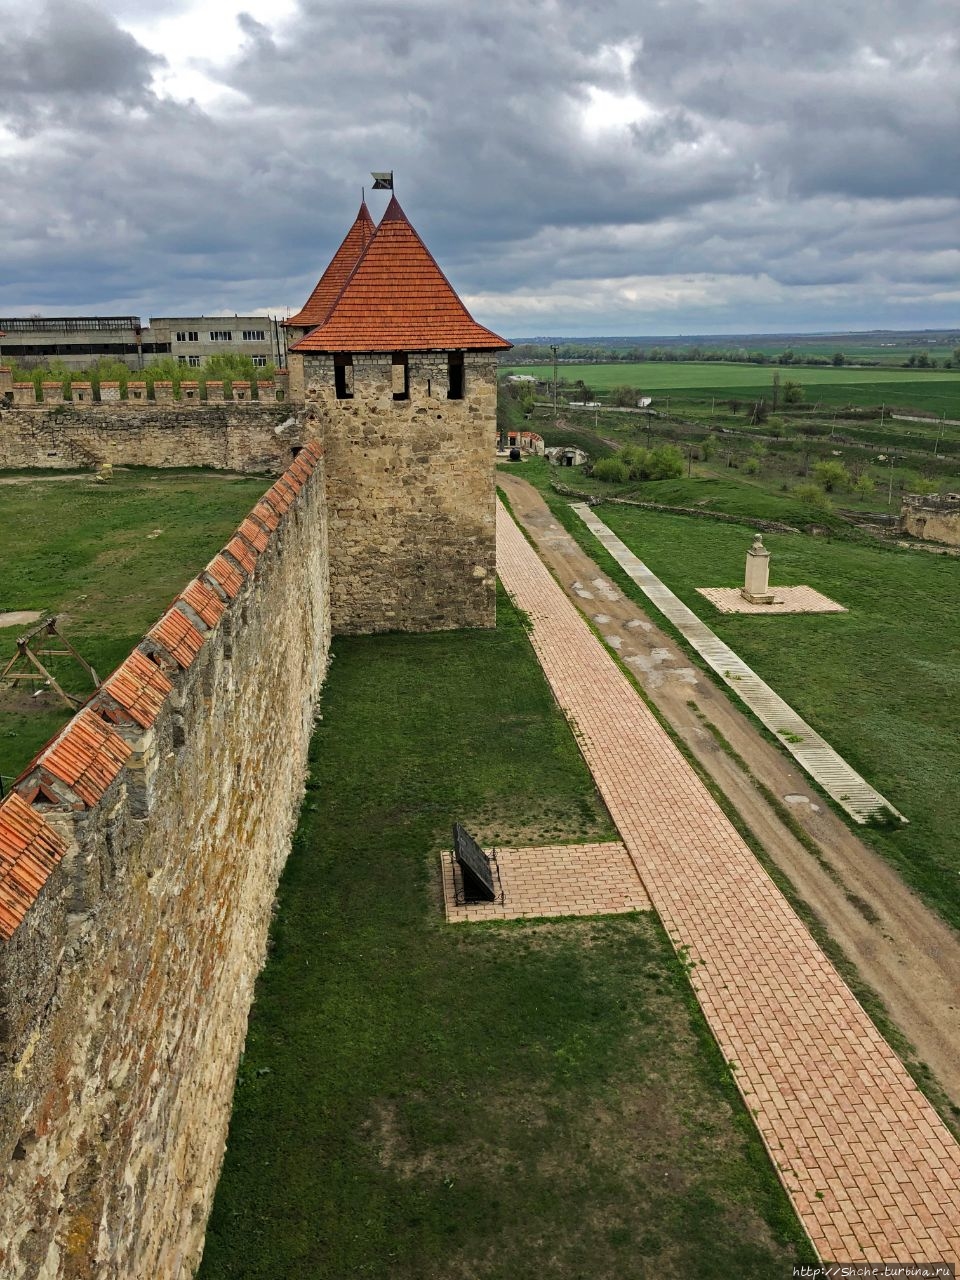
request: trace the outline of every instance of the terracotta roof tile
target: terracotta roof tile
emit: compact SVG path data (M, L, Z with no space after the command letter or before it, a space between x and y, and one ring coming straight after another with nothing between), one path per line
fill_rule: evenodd
M213 581L218 584L231 600L238 595L246 576L245 572L226 558L220 552L208 565L205 571Z
M174 606L163 616L147 634L148 638L154 640L164 648L182 669L188 668L193 662L202 648L205 637L189 620L184 613Z
M256 568L257 552L245 538L235 535L225 546L224 551L229 553L249 574Z
M303 486L303 480L295 473L288 470L278 479L277 484L281 486L285 486L290 493L292 498L295 498Z
M34 778L35 783L42 782L44 773L50 775L70 788L87 807L97 803L121 769L131 753L131 747L98 716L90 708L84 708L69 723L63 731L39 757L34 774L39 773L39 779ZM25 782L28 789L32 780L29 776Z
M101 694L106 694L141 727L146 728L153 724L173 686L158 666L138 650L134 650L124 662L102 686ZM113 719L111 711L103 704L104 714Z
M297 352L340 352L463 349L506 350L511 344L474 320L393 197L367 247L330 310L328 318L290 348Z
M265 497L255 506L251 514L261 521L264 526L272 532L277 528L280 522L280 513L275 510Z
M51 873L64 855L66 847L61 838L21 796L13 791L0 804L0 938L8 940L22 921Z
M362 202L355 220L301 311L284 322L286 326L310 328L322 323L326 319L344 284L369 242L374 232L374 223L365 203Z
M226 606L217 593L205 583L198 578L191 581L178 598L186 602L208 627L212 628L216 626L225 611Z
M270 541L269 531L265 530L261 524L250 515L242 521L238 531L254 548L258 553L262 553L267 547Z
M282 515L286 513L289 508L292 504L295 495L285 487L282 488L278 480L271 488L265 496L267 501Z

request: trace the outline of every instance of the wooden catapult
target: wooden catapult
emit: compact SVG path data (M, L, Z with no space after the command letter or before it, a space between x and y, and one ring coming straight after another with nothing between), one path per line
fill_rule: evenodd
M58 615L50 615L15 640L17 651L0 672L0 682L30 681L36 684L40 680L51 689L72 709L78 709L89 695L68 693L61 685L41 659L54 657L59 658L72 658L89 675L95 689L99 688L101 683L95 671L58 629ZM63 648L50 648L51 638L60 644Z

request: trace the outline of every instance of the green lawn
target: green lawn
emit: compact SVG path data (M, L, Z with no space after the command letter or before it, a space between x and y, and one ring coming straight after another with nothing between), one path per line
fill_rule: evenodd
M779 1279L810 1253L662 931L649 914L558 922L446 927L439 904L438 852L457 818L487 841L608 838L611 830L568 727L559 714L516 614L501 593L497 631L338 639L314 744L306 805L279 893L268 964L258 983L222 1174L207 1238L200 1280L343 1280L361 1276L400 1280L624 1280L711 1275Z
M67 479L46 479L34 472L21 483L0 485L3 572L0 581L0 610L39 610L63 614L62 630L104 679L125 657L188 581L218 550L269 485L268 477L238 477L209 472L120 470L108 485L97 485L90 474ZM48 691L33 699L33 686L23 685L20 692L0 687L0 773L9 780L20 772L39 749L72 713ZM54 674L62 673L70 691L85 692L92 688L66 664L53 659ZM15 652L15 641L25 626L0 628L0 664Z
M683 398L727 400L734 397L744 400L770 396L774 371L780 373L781 383L789 379L802 383L808 404L873 406L885 403L960 418L960 370L861 369L724 364L717 362L674 362L649 361L638 363L559 365L559 377L570 383L581 378L589 388L602 393L620 385L629 385L655 397L655 407L662 408L666 396L678 399L677 410ZM501 367L500 375L516 372L552 381L553 366Z
M845 615L755 618L719 614L695 589L700 586L741 584L745 554L754 532L747 527L604 505L598 513L635 553L911 821L897 832L867 831L865 836L899 867L904 877L955 926L960 928L960 788L960 633L958 627L960 560L860 542L804 535L766 534L763 541L771 552L771 582L784 585L808 583L849 608ZM628 593L648 609L649 603L556 495L544 494L566 526Z

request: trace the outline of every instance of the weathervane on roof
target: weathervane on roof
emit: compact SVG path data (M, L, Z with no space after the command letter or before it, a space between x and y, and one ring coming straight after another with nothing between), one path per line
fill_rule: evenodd
M388 190L393 191L394 187L393 176L393 171L387 171L383 172L372 172L371 175L374 179L373 190Z

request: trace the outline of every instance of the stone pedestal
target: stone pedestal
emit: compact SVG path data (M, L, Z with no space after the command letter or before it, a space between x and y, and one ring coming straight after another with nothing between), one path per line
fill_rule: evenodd
M741 589L741 595L749 602L755 604L775 604L775 595L769 588L769 564L770 552L762 545L762 537L758 532L746 558L745 586Z

